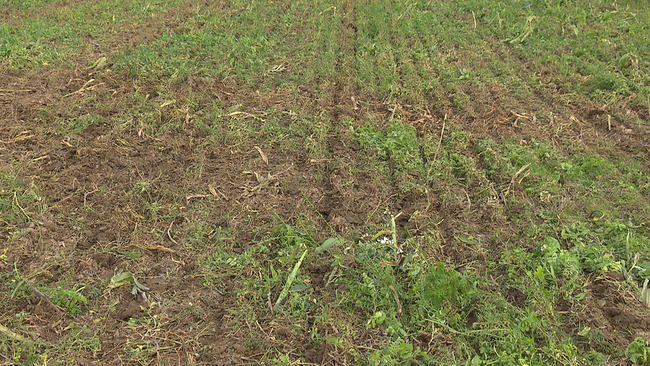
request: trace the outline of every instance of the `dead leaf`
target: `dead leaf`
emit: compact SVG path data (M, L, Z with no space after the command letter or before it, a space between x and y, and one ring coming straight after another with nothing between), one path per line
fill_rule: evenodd
M253 147L257 150L261 157L264 162L268 165L268 159L264 152L262 151L260 147L256 146Z
M172 253L176 253L175 251L169 248L165 247L161 245L151 244L144 246L144 249L151 250L155 250L163 252Z
M214 186L212 185L208 185L208 189L211 194L215 197L218 197L217 192Z

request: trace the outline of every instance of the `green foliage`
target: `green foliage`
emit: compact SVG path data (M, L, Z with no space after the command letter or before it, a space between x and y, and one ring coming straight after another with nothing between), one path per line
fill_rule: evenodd
M49 296L48 297L54 304L66 309L71 316L76 316L85 311L88 300L81 292L84 288L82 287L75 289L67 289L59 287L57 288L45 288L41 291Z
M6 4L14 14L25 19L17 24L3 23L0 27L0 62L13 70L37 70L58 65L72 66L70 60L92 49L86 47L85 37L90 37L99 42L103 42L114 34L116 29L124 30L126 25L137 23L154 15L166 12L179 4L181 0L165 1L154 0L149 2L145 7L126 1L118 3L94 2L75 7L62 6L54 1L11 2ZM42 9L56 9L61 6L61 10L52 15ZM111 16L107 14L119 14L119 17Z
M598 228L593 232L584 224L577 222L567 226L563 227L561 235L563 239L568 240L574 247L570 250L579 257L581 263L586 271L602 273L609 272L618 272L622 269L621 261L614 260L614 254L610 251L616 247L612 245L606 246L602 244L608 239L602 229Z
M43 348L36 345L31 342L21 342L14 340L5 340L3 336L0 336L1 341L0 344L0 351L5 357L13 362L13 364L20 365L29 365L36 364L43 359Z
M255 252L254 250L250 250L240 255L235 255L224 252L217 252L209 255L200 260L199 263L206 268L211 269L240 268L247 263L254 263L251 257Z
M373 352L369 358L369 364L375 366L403 365L407 364L414 365L425 365L432 361L430 357L427 357L426 353L422 352L419 347L415 347L410 343L402 339L398 338L387 345L384 349Z
M276 308L284 301L290 289L297 291L302 290L302 286L298 285L291 287L297 275L301 265L308 251L306 249L300 258L289 275L276 302L275 305Z
M315 248L317 252L323 253L335 244L332 240L326 241L318 247L315 240L307 234L287 224L283 223L274 227L262 242L242 252L231 251L224 247L210 248L216 252L207 254L197 261L204 274L203 284L210 285L225 286L227 281L233 277L240 278L242 282L242 286L234 291L250 297L252 301L257 302L257 306L266 306L267 296L273 293L275 297L274 304L274 311L292 316L302 317L308 309L313 306L309 298L311 288L308 283L304 282L301 273L303 269L302 262L309 259L311 251L304 248ZM254 275L250 272L250 268L263 268L259 275Z
M131 292L134 296L140 291L149 290L149 288L140 283L131 272L123 272L113 276L108 287L111 289L119 287L125 285L133 285Z
M621 95L629 95L630 89L625 79L622 75L614 73L608 72L602 74L596 75L591 78L589 82L589 86L594 90L606 92L614 92Z
M355 136L357 140L361 145L366 146L373 150L379 158L394 165L396 170L403 173L413 171L424 173L424 167L420 155L420 148L418 141L416 130L411 126L403 123L397 120L393 120L385 129L380 130L370 125L364 126L355 131Z
M104 118L97 116L83 115L79 117L72 118L68 120L60 122L61 126L65 133L72 135L77 134L83 131L89 127L93 125L100 125L104 124Z
M505 173L506 166L507 162L501 151L499 144L498 144L491 140L482 140L477 143L478 153L478 157L481 164L487 175L490 176L496 173Z
M579 269L579 262L577 258L569 252L561 248L559 243L555 238L547 237L538 248L541 255L542 265L546 273L547 273L553 278L563 277L566 278L571 278L576 276Z
M311 247L316 244L315 240L311 236L304 232L296 229L291 226L287 224L280 224L274 228L271 232L277 245L282 248L291 248L295 247L306 246Z
M421 320L426 321L429 316L439 316L444 318L451 317L449 313L453 309L459 310L471 304L478 299L479 293L470 281L465 277L454 271L447 270L442 263L438 263L431 267L426 275L420 276L419 280L411 290L411 295L416 298L414 312L418 314Z
M625 351L626 356L633 362L640 365L650 365L650 346L648 343L648 341L641 337L637 337L634 341L630 343Z
M70 334L61 342L61 346L70 351L85 352L99 352L102 347L102 340L99 331L89 326L79 326L71 322L70 327Z
M7 222L10 226L30 221L32 214L41 213L44 208L41 202L42 197L34 181L28 182L20 177L20 171L15 171L12 164L2 164L0 167L0 208L1 220Z

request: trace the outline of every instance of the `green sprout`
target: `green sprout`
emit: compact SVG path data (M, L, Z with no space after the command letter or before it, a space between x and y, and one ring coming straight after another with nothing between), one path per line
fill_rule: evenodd
M123 272L123 273L117 274L111 278L111 282L108 287L110 289L116 288L125 285L132 284L133 286L131 292L134 296L139 291L149 290L149 288L140 283L131 272Z

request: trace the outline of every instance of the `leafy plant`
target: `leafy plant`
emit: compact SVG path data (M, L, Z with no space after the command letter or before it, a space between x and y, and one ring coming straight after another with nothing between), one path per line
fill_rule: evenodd
M364 126L355 131L355 137L360 144L375 150L381 159L392 162L398 171L403 172L417 171L424 174L424 167L420 155L420 148L416 131L413 127L398 120L392 120L386 129L380 130L371 125Z
M641 337L637 337L635 340L630 343L626 349L625 354L631 361L640 365L650 365L650 346L648 343L648 341Z
M298 273L300 267L307 253L306 249L290 273L274 306L276 308L283 302L286 297Z
M75 290L58 287L59 288L46 288L41 290L48 295L49 298L54 304L66 309L72 317L81 313L88 302L87 298L83 294L79 293L83 290L83 286Z
M413 365L424 365L431 361L424 352L420 351L420 347L415 347L404 339L399 338L389 343L383 350L377 350L370 355L369 360L370 365L377 366L402 365L408 364Z
M414 294L418 294L419 299L416 302L417 312L424 320L431 314L439 314L445 317L452 309L459 310L477 299L478 293L468 279L457 272L452 270L447 270L442 263L438 263L431 267L426 275L422 276L411 291Z
M150 290L149 288L140 283L131 272L123 272L113 276L107 288L112 289L122 286L127 285L133 285L131 292L134 296L140 291Z
M561 277L566 278L571 278L577 275L580 269L580 265L577 257L572 253L561 248L558 240L552 237L547 237L538 247L539 252L542 260L542 266L547 274L552 278L556 279Z

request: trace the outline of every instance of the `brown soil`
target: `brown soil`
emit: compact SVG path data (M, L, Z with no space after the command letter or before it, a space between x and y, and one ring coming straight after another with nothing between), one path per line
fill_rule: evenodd
M72 283L93 284L103 288L117 270L137 273L140 281L150 288L147 298L131 295L130 288L122 287L101 294L97 311L104 316L86 314L74 321L78 326L85 324L103 331L102 348L98 353L80 355L80 362L99 360L104 364L122 364L122 348L132 336L148 340L170 350L155 355L155 362L191 364L195 362L229 365L251 362L262 354L269 344L298 343L306 358L315 362L329 362L332 351L323 345L302 344L303 339L293 339L288 328L276 325L267 317L266 323L252 324L252 329L234 328L227 315L229 309L237 307L237 299L227 292L207 289L192 275L199 255L185 249L188 240L179 235L194 223L205 218L192 216L203 209L210 211L211 225L230 229L240 252L256 242L255 228L267 228L276 221L275 214L286 223L295 224L299 214L308 214L320 233L335 231L345 236L362 234L366 225L386 222L382 209L389 204L394 212L403 211L405 217L426 205L421 196L395 199L384 187L377 187L368 172L353 177L338 162L313 160L304 153L280 153L275 146L265 147L268 166L253 146L213 146L202 151L203 131L189 123L182 131L151 137L141 130L122 130L101 125L91 125L72 137L60 134L58 124L96 111L85 105L74 108L75 103L83 103L83 96L65 97L83 84L71 86L69 81L82 75L50 73L43 75L23 75L8 73L0 74L0 89L16 91L0 93L1 145L0 162L22 166L23 183L34 182L43 198L44 214L31 214L28 227L4 227L1 235L6 236L18 229L26 234L14 241L2 271L9 272L15 267L20 273L33 274L32 280L52 283L67 278ZM25 322L40 339L53 344L71 332L68 315L37 296L22 304L10 304L33 314ZM99 112L109 118L132 91L113 80L95 91L100 96L113 95L113 106ZM347 164L358 165L356 150L333 135L328 142L335 156L347 158ZM149 334L146 329L130 324L128 320L145 316L156 317L162 334ZM311 267L313 284L324 286L329 268ZM413 230L426 228L426 217L401 220ZM201 85L216 94L231 95L226 86ZM152 182L146 193L138 192L134 185L140 181ZM261 337L258 343L246 344L251 331ZM202 157L200 173L188 174L198 168L197 157ZM128 256L135 251L143 255L135 260ZM242 171L256 172L263 181ZM239 287L235 280L226 291ZM155 216L149 207L158 204ZM367 213L378 212L372 220Z

